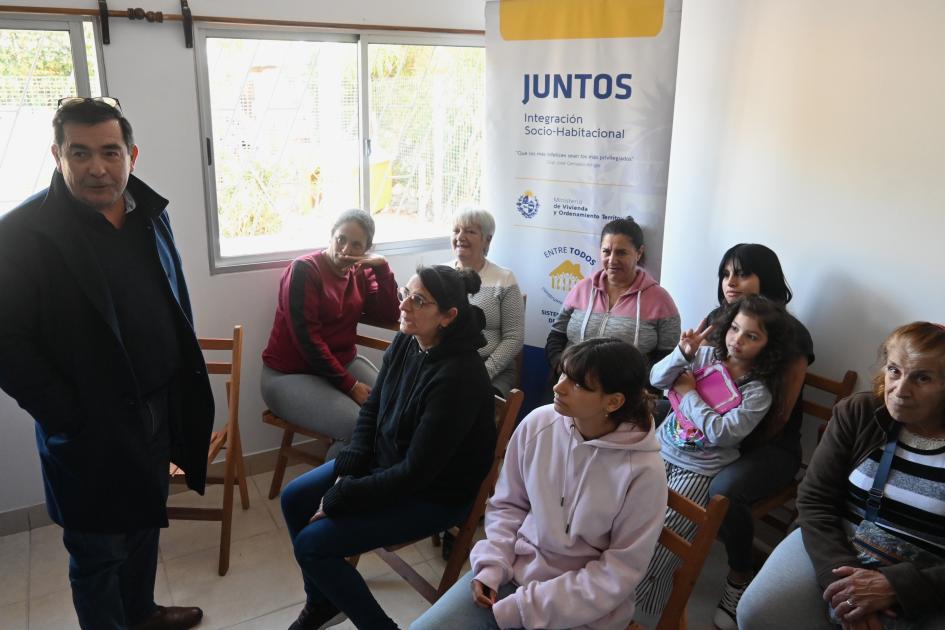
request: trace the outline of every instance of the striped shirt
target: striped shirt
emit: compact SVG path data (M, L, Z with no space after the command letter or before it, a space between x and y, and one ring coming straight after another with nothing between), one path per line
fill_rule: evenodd
M877 525L911 543L945 559L945 447L928 450L922 450L905 444L900 440L894 456L877 519ZM848 496L844 513L846 524L852 531L863 519L867 500L883 451L881 447L872 452L848 477Z

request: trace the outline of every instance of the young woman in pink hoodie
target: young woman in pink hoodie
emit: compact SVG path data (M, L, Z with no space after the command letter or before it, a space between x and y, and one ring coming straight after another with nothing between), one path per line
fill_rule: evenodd
M513 434L499 480L486 512L486 539L476 544L471 553L472 571L465 575L429 610L411 626L415 629L558 628L625 629L634 615L634 591L653 554L663 522L667 495L664 467L652 425L651 396L646 392L647 372L643 356L628 343L612 338L594 338L568 348L562 358L562 374L554 389L554 404L541 407L529 414Z

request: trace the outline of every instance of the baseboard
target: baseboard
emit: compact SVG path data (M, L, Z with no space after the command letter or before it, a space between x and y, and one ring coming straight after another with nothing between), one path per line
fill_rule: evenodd
M0 513L0 536L4 536L30 530L52 524L47 512L45 503L37 504ZM251 476L274 471L279 449L275 448L243 456L247 476ZM316 441L304 441L293 445L301 448L324 455L324 447ZM224 475L224 461L217 461L209 467L208 474L220 476ZM188 491L187 486L172 484L170 490L171 494Z
M35 505L0 513L0 536L4 536L30 530L52 524L52 521L48 515L45 503L41 503Z

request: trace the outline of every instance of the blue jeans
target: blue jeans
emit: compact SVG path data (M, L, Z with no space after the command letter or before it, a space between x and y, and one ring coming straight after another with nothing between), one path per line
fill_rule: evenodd
M132 532L113 534L82 532L65 528L63 532L63 544L70 555L69 574L74 606L82 629L107 630L123 630L146 620L156 609L153 595L158 557L159 528L151 528ZM145 401L141 420L150 437L151 468L161 481L165 501L168 493L169 445L166 392L163 391Z
M474 603L471 588L473 575L471 571L459 578L455 584L429 609L410 626L410 630L438 630L444 628L455 630L500 630L490 609L483 609ZM497 602L515 592L516 586L511 582L499 586L497 594Z
M330 461L292 481L283 490L281 500L283 513L298 563L302 572L308 604L318 605L328 601L345 614L357 627L370 630L397 627L378 604L358 571L346 561L346 557L361 554L377 548L423 538L458 524L468 513L469 505L445 505L419 499L405 499L393 506L383 506L366 513L323 518L313 523L308 522L317 509L324 494L335 483L334 461Z
M70 555L69 573L74 605L81 627L86 629L121 630L144 621L156 608L153 597L158 554L159 529L154 528L125 534L98 534L63 530L63 542Z
M781 489L795 477L801 463L800 454L774 440L742 454L739 459L722 469L713 479L709 487L709 497L719 494L730 498L730 505L718 534L725 544L729 567L736 571L750 572L753 568L753 557L754 523L751 512L752 503L768 496Z

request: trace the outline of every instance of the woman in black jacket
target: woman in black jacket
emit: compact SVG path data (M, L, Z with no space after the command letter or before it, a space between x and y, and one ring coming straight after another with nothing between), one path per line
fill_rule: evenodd
M344 558L381 547L421 538L454 526L465 516L491 464L496 437L492 386L477 349L486 343L482 334L485 322L482 311L468 303L468 294L477 292L481 282L475 271L423 266L400 293L400 331L385 354L375 387L362 408L350 444L332 460L288 484L282 495L282 509L304 579L307 602L291 629L324 628L348 618L359 628L397 628L396 624L384 613L358 572Z

